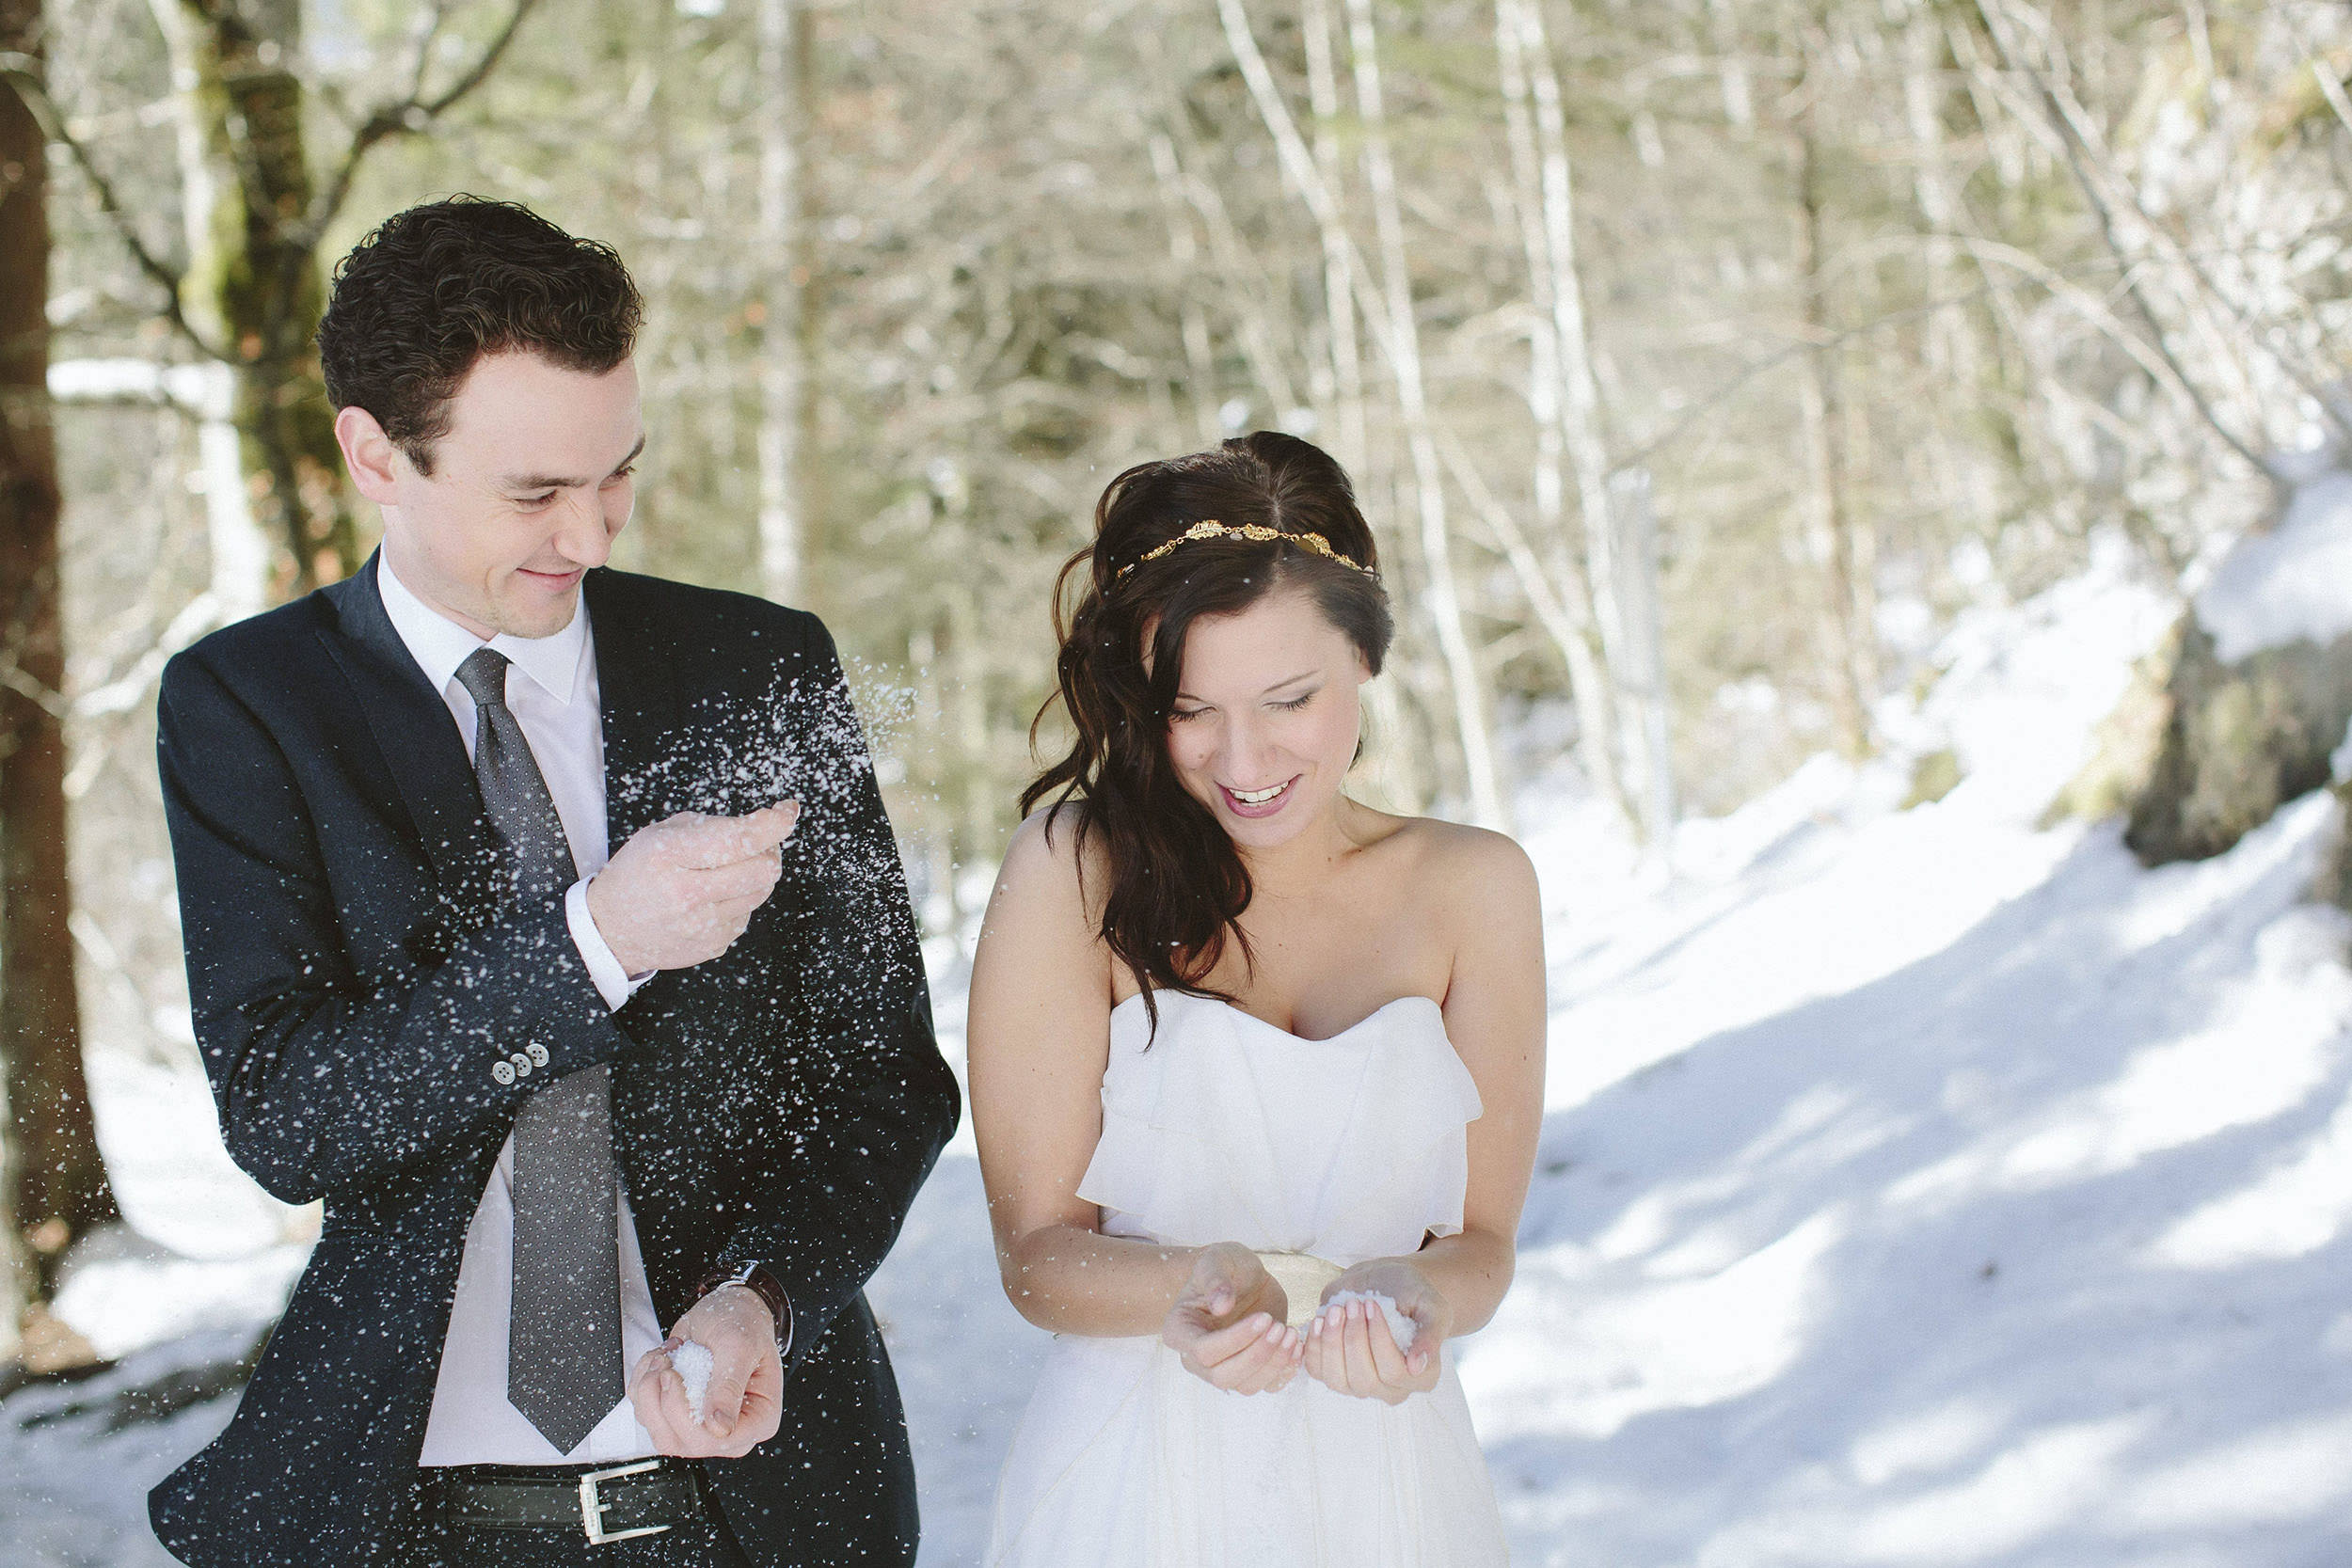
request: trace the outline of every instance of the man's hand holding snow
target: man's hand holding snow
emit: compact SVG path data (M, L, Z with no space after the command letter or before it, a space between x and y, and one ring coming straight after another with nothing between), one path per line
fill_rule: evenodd
M634 977L657 970L689 968L719 957L743 933L753 914L772 894L781 872L780 846L790 836L800 813L799 801L787 800L736 818L684 812L645 828L629 838L590 883L587 895L594 925L626 972Z
M676 1322L667 1341L641 1357L629 1379L629 1395L637 1416L661 1454L686 1457L740 1457L779 1431L783 1375L773 1315L767 1302L749 1287L729 1284L712 1291ZM699 1413L671 1354L687 1341L707 1348L712 1362Z

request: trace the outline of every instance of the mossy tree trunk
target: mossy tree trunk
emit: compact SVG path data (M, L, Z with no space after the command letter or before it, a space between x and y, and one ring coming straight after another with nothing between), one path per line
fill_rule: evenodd
M303 139L304 86L295 69L302 46L300 0L149 0L167 42L174 72L187 262L177 291L182 317L236 373L234 418L245 443L248 481L261 519L287 554L276 588L299 593L357 569L359 546L312 340L323 309L324 293L311 213L316 198Z

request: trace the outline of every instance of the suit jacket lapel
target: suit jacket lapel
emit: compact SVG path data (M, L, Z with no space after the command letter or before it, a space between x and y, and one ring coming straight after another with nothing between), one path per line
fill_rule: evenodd
M665 756L665 737L675 738L680 702L672 676L642 619L632 615L614 574L601 568L586 575L583 587L595 645L603 729L609 848L615 850L638 831L679 809L668 801L668 770L676 759Z
M662 1055L626 1053L613 1062L612 1097L614 1153L623 1172L651 1292L665 1324L691 1303L694 1280L687 1276L691 1227L717 1187L703 1144L709 1084L670 1069L680 1059L675 1037L679 1022L672 994L687 971L656 975L614 1019L620 1029L650 1053L660 1045ZM601 569L588 574L583 584L594 640L604 740L608 837L614 851L638 831L683 808L677 768L683 707L673 674L646 620L634 613L625 580Z
M388 766L442 888L476 919L485 917L495 902L499 847L488 825L476 778L443 698L433 689L384 610L375 578L380 557L373 556L358 574L325 591L338 612L335 629L322 627L320 637L353 689L355 702Z

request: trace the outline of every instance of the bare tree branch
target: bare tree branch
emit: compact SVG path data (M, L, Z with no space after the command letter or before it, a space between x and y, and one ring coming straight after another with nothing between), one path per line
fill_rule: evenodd
M420 132L482 85L492 72L539 0L516 0L503 25L466 71L438 95L428 98L421 92L431 40L439 31L442 10L438 8L420 40L408 96L379 104L358 128L339 167L293 235L296 250L313 250L347 200L363 162L375 146L391 137Z
M2277 323L2259 319L2254 311L2232 294L2190 249L2149 211L2134 184L2119 176L2090 114L2064 78L2042 76L2025 65L2044 95L2044 103L2061 116L2085 161L2085 168L2108 188L2109 199L2121 204L2137 220L2137 229L2153 247L2186 272L2202 294L2220 308L2299 389L2312 399L2341 438L2352 439L2333 399L2299 357L2279 342ZM2323 70L2318 72L2324 90L2331 85ZM2340 86L2333 96L2343 98Z
M2278 484L2278 471L2230 427L2179 361L2149 300L2119 230L2115 210L2087 164L2089 150L2047 78L2016 50L1997 0L1977 0L1977 7L2003 65L2031 83L2040 97L2053 142L2091 208L2105 243L2122 266L2122 283L2149 336L2149 345L2172 371L2171 380L2191 404L2204 423L2250 467ZM2008 89L1996 77L1992 84L1998 92Z
M186 320L180 303L181 273L148 246L110 179L97 164L88 149L74 134L29 57L16 53L0 53L0 75L17 91L47 138L65 149L93 190L100 208L142 273L157 285L166 298L160 313L189 344L207 356L222 357L221 350L205 341Z
M446 23L449 8L445 0L437 0L418 32L413 54L406 102L415 103L421 99L429 68L432 48Z

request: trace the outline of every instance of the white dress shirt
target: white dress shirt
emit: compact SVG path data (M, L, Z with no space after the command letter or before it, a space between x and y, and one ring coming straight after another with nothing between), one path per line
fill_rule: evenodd
M510 1135L470 1224L421 1457L422 1465L612 1463L651 1456L656 1447L626 1397L570 1454L560 1453L506 1398L513 1264L513 1143ZM584 598L569 625L548 638L524 639L501 634L485 644L509 658L506 696L556 806L580 879L565 895L569 930L600 994L617 1009L635 987L595 926L587 906L586 882L609 859L600 696L591 627ZM459 664L485 643L413 594L380 557L376 574L384 607L397 633L449 708L470 759L475 739L476 705L455 676ZM623 1375L662 1340L625 1189L617 1203Z

